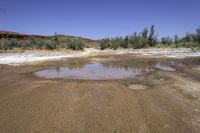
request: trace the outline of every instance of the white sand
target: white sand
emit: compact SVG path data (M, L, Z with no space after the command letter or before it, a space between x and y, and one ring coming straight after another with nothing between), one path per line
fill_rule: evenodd
M111 49L104 50L100 50L92 48L87 48L83 51L74 51L64 52L44 51L37 52L17 53L4 53L0 54L0 64L9 64L14 65L22 63L33 62L37 61L56 60L64 58L81 57L83 57L95 55L99 55L118 54L139 54L149 56L163 56L171 58L176 58L195 57L200 57L200 51L195 51L195 52L190 49L182 48L177 49L169 48L157 48L141 49L137 50L133 49L127 49L109 50Z

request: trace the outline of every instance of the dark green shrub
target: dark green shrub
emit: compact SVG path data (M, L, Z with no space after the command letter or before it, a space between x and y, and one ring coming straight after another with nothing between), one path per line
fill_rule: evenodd
M127 48L128 48L129 41L129 37L127 36L126 36L120 45L120 47Z
M120 47L120 43L116 41L112 41L111 46L111 48L115 50L119 48Z
M177 46L178 43L180 43L180 37L179 39L178 35L174 35L174 42Z
M173 43L173 39L169 37L162 37L161 40L162 44L167 45L169 45Z
M134 36L130 36L129 39L129 48L139 49L140 48L144 48L148 47L148 42L147 38L145 38L140 35L132 35Z
M197 34L196 41L197 42L199 47L200 47L200 28L199 26L196 30Z
M100 42L100 49L103 50L107 48L111 48L111 46L112 44L110 39L108 38L106 39L102 39Z
M85 42L79 39L70 39L72 40L68 40L67 44L67 48L74 50L83 50L85 47Z
M46 42L43 42L44 49L51 50L53 50L57 48L55 42L50 42L44 41Z
M5 39L1 39L0 42L0 50L7 50L10 44L9 40Z

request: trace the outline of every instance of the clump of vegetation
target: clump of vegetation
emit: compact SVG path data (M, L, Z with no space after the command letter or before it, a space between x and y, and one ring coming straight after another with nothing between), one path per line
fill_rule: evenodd
M79 39L69 39L64 42L65 43L60 43L56 35L55 38L51 39L35 38L34 37L28 40L9 39L5 38L1 38L0 41L0 50L6 51L7 50L12 50L14 48L19 48L25 50L31 50L36 49L45 50L43 49L49 50L53 50L61 48L71 49L76 50L83 50L85 46L85 42Z
M177 36L179 35L174 35L174 38L168 37L170 36L164 37L160 39L157 38L158 33L157 35L154 24L149 28L151 29L145 28L140 32L138 33L135 32L133 35L131 35L123 37L107 38L100 40L100 48L101 50L108 49L113 49L115 50L119 48L131 48L136 49L152 47L172 47L177 48L181 47L188 48L200 48L200 27L197 28L195 33L187 33L182 37ZM44 38L36 36L33 36L31 39L21 38L21 35L17 35L16 39L9 37L4 36L6 35L0 36L0 50L2 51L11 50L15 48L19 48L25 50L39 49L44 50L42 49L53 50L63 48L75 50L83 50L85 47L85 42L81 39L70 38L66 40L61 42L58 37L56 33L55 32L55 36L52 38Z
M173 39L168 36L169 37L162 37L161 40L162 44L167 45L169 45L173 43Z
M132 35L124 37L120 37L112 38L102 39L100 42L100 49L102 50L108 48L114 49L121 48L132 48L137 49L142 48L146 48L150 46L155 46L157 42L157 35L155 33L155 27L153 24L150 29L150 31L149 33L147 28L144 28L142 32L138 34L136 33L135 33Z
M150 34L149 35L148 42L151 47L156 45L157 43L157 35L155 33L155 27L153 24L150 29Z
M103 38L100 42L100 49L103 50L107 48L111 48L111 40L108 38L104 39Z
M197 39L195 39L198 44L199 47L200 45L200 28L199 26L196 30L197 33L196 38Z
M85 42L79 39L71 39L66 42L67 44L66 43L67 47L68 48L74 50L83 50L85 46Z
M129 35L129 39L128 48L134 48L135 49L144 48L148 47L149 43L148 45L148 38L147 37L142 35L143 33L137 35L137 33L134 33L134 35L130 36Z
M200 27L196 29L196 33L186 33L186 35L185 36L181 38L177 35L174 35L174 38L168 37L170 36L164 37L163 36L160 40L157 38L157 34L155 30L155 26L153 24L148 31L147 27L146 29L145 27L142 32L138 33L134 33L134 34L129 36L123 37L110 38L102 39L100 42L100 49L103 50L107 48L113 49L122 48L132 48L137 49L151 47L172 47L176 48L180 47L191 48L196 48L196 47L200 48Z

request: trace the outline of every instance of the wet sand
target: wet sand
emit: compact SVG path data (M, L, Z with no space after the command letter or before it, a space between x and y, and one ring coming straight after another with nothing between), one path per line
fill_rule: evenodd
M199 68L200 62L200 58L184 59L179 60L185 65L175 71L169 71L157 70L134 78L114 80L89 80L67 79L45 79L36 77L35 72L54 66L61 66L71 64L78 67L89 61L100 61L108 65L113 61L118 63L123 62L132 62L135 60L141 60L147 63L157 60L170 60L166 58L155 58L126 55L106 55L104 56L96 56L85 58L77 58L33 64L29 64L16 66L0 65L0 131L2 133L87 133L158 133L199 133L200 129L200 71L192 68Z

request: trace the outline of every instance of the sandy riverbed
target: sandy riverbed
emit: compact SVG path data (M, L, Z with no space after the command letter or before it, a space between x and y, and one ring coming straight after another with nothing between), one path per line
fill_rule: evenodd
M144 75L134 78L115 80L89 80L67 79L45 79L36 77L34 73L41 70L49 68L70 65L78 68L88 62L99 61L111 67L113 63L120 65L134 63L135 60L144 62L141 64L146 64L159 60L172 60L168 58L147 58L143 56L124 55L114 54L115 55L92 56L85 58L70 58L66 60L60 60L48 61L35 64L31 64L15 66L9 65L0 65L0 133L54 133L64 133L150 133L199 133L200 129L200 77L200 70L191 68L198 68L200 64L199 58L189 58L177 60L185 65L175 71L170 71L156 70Z

